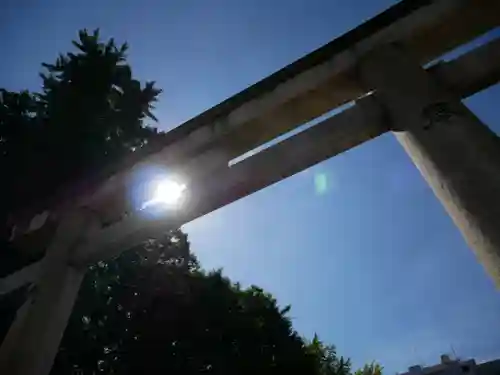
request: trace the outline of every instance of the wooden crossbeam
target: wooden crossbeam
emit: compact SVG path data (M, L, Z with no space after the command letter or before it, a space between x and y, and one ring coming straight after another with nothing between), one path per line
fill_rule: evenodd
M38 261L23 268L19 270L0 280L0 296L9 293L14 290L18 289L27 284L33 283L37 281L41 271L42 267L42 261Z
M366 53L384 44L397 42L405 47L423 64L498 25L500 21L500 2L489 0L438 0L434 1L404 1L362 25L206 112L168 133L165 142L165 147L140 161L135 167L140 168L145 165L162 165L187 176L192 175L192 171L185 168L185 163L195 157L205 158L208 153L215 162L208 168L202 168L204 174L216 168L226 166L230 160L290 130L362 95L370 89L361 84L356 75L357 60ZM125 169L107 182L90 198L83 198L84 202L103 212L109 207L108 217L117 217L116 209L124 206L129 170Z
M100 232L75 253L74 262L79 265L93 262L116 255L128 248L169 229L175 229L183 224L284 179L330 157L345 151L382 134L390 129L382 110L378 105L375 94L360 99L350 108L322 122L311 128L229 167L220 168L217 172L190 187L191 193L186 206L163 220L154 221L146 220L138 215L134 215ZM453 61L436 65L429 70L444 86L463 98L483 89L500 80L500 39L497 39Z
M369 89L360 85L356 77L356 59L380 45L396 42L402 45L424 64L500 24L500 2L493 0L403 0L372 19L198 116L167 133L161 141L150 145L107 171L92 184L85 183L82 191L81 182L65 188L48 203L41 204L41 210L50 209L54 217L71 202L77 201L98 211L112 220L120 216L127 208L126 191L128 177L131 169L150 164L162 165L183 172L187 162L209 152L214 163L211 168L223 167L232 159L338 106L357 98ZM28 209L16 219L19 235L33 216L40 211L40 207L33 210Z

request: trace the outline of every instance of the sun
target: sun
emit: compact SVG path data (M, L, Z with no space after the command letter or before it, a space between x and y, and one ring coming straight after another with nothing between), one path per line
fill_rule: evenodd
M175 181L167 179L165 179L158 182L153 196L153 200L167 204L177 204L181 199L186 188L186 186Z
M144 204L144 207L155 205L165 205L169 207L176 207L180 205L184 196L186 189L186 185L169 178L163 178L154 182L154 185L152 191L152 198Z

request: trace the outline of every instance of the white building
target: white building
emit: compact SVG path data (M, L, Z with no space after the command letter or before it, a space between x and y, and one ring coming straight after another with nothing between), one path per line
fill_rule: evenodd
M441 362L435 365L424 367L419 365L411 366L407 372L400 374L401 375L500 375L500 360L496 360L479 364L478 365L474 359L463 360L459 359L452 359L447 355L441 355Z

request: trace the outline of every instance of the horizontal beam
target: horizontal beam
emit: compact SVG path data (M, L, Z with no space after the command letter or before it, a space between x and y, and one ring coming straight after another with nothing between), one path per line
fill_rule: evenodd
M136 245L166 230L178 228L183 224L281 180L334 155L342 152L379 135L388 130L384 126L382 112L370 97L364 97L352 108L346 110L301 133L240 162L222 170L189 189L189 195L186 206L177 212L173 212L170 217L158 221L146 220L135 215L103 230L75 253L73 264L78 265L86 264L117 255L128 247Z
M476 50L467 54L456 60L435 67L436 73L447 87L460 93L468 95L481 89L498 80L498 65L492 65L500 61L498 57L499 49L498 42L480 47ZM177 166L176 172L181 175L187 180L192 177L198 179L216 169L227 166L228 162L242 153L233 153L226 147L212 147L200 152L183 163ZM112 182L102 191L104 193L94 201L94 209L100 211L112 221L113 217L119 217L122 212L116 212L116 209L123 206L123 202L125 195L126 183ZM172 167L174 164L173 160L180 155L171 150L166 149L164 154L157 154L156 158L148 161L149 165L166 165ZM281 119L293 117L300 105L289 107L282 116L275 113L266 122L269 128L277 124L283 123ZM249 126L249 133L244 133L241 137L225 138L227 142L237 143L241 139L248 140L263 133L259 129ZM321 94L322 98L309 93L311 100L323 104L326 93ZM329 90L331 96L337 95L336 89L332 86ZM359 97L365 91L358 87L356 93Z
M37 281L40 274L41 269L42 261L38 261L19 270L4 278L0 279L0 296L7 294L27 284L33 283Z
M75 253L74 263L79 265L91 263L101 259L116 255L128 247L133 246L164 231L177 228L188 222L297 173L317 163L343 152L380 135L389 130L383 111L378 107L375 94L361 98L355 102L354 106L298 134L264 150L230 167L221 168L210 176L206 177L190 188L189 204L180 211L172 213L170 217L163 220L149 221L134 215L103 230ZM429 69L430 73L459 96L465 97L485 88L500 79L500 39L497 39L453 61L436 65Z
M205 146L214 147L209 143L224 137L224 146L234 154L227 156L233 158L294 128L364 94L368 89L360 85L354 72L358 58L381 45L396 42L401 44L423 63L427 62L500 24L500 16L495 11L500 9L498 2L487 0L411 0L401 2L363 24L218 105L167 133L162 149L150 156L153 162L176 162L181 156L190 155Z
M172 169L209 150L214 150L214 168L226 165L228 161L296 127L364 94L368 89L360 85L355 74L358 57L381 45L394 42L402 44L423 63L427 62L498 25L500 20L500 2L491 0L404 0L395 5L356 28L189 121L174 129L147 147L138 151L94 179L86 175L84 183L76 181L75 186L67 187L52 200L51 213L64 208L68 202L75 203L75 197L79 197L79 202L114 218L117 208L127 211L126 188L130 170L147 164L165 165ZM36 212L27 209L17 221L19 232Z
M495 84L500 81L500 38L497 38L453 60L433 66L430 70L434 77L442 86L464 98L471 96Z
M498 25L500 10L499 2L484 0L439 0L437 1L417 2L420 6L400 18L391 19L391 23L381 23L384 13L370 21L380 26L364 29L364 24L359 30L371 29L371 33L352 31L311 54L314 58L308 56L246 90L211 110L206 112L168 133L166 138L181 133L185 136L172 143L166 142L167 146L136 164L135 169L147 165L163 165L187 175L183 167L186 161L207 153L213 154L214 164L211 168L223 167L232 159L284 133L364 94L370 89L360 84L356 76L357 61L359 57L383 44L397 42L406 46L423 64ZM86 204L90 203L97 210L106 211L106 206L119 207L115 200L125 197L128 169L116 175L95 194L91 200L84 199ZM204 173L210 173L210 168L204 168ZM192 129L187 134L184 129Z

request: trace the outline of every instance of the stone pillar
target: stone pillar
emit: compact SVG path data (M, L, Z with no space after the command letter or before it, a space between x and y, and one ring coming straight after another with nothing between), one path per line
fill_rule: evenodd
M392 129L395 135L460 230L466 241L495 283L500 289L500 139L471 112L460 100L457 96L443 88L422 68L418 62L399 46L386 46L362 59L359 67L360 78L367 87L375 90L376 98L387 111L388 119L393 124Z
M49 373L79 290L86 269L77 269L68 265L69 254L87 232L90 222L89 215L81 212L76 212L68 215L62 220L51 244L43 261L43 269L38 284L34 285L33 289L24 305L19 310L15 319L0 348L0 374L19 375L45 375Z

